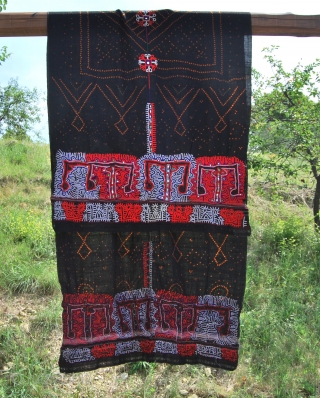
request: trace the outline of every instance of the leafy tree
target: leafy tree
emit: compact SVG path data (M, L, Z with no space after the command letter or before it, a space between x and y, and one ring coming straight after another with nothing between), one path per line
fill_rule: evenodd
M12 138L20 140L25 139L29 139L27 133L31 131L34 124L40 121L40 109L38 103L39 103L40 95L37 89L35 88L31 90L27 88L19 86L17 79L11 79L6 87L0 87L0 137L7 138Z
M0 49L0 64L6 60L6 59L11 55L7 53L7 47L5 46ZM8 0L0 0L0 12L6 9L7 1Z
M10 58L10 54L7 53L7 47L2 47L0 50L0 66L2 61L3 63L9 56ZM7 1L8 0L0 0L0 12L6 9Z
M7 0L0 0L0 13L2 10L6 10Z
M249 166L255 169L266 169L283 172L285 176L296 176L300 170L310 173L315 181L315 187L313 203L313 212L316 229L320 231L319 205L320 199L320 90L319 86L320 80L319 69L320 59L306 66L299 64L289 73L284 70L282 62L276 58L274 52L277 48L275 45L270 48L263 49L266 53L265 58L271 66L273 71L273 76L268 79L255 70L253 73L253 101L249 151Z
M1 64L1 63L5 61L11 54L10 55L7 51L7 47L5 46L0 49L0 66Z

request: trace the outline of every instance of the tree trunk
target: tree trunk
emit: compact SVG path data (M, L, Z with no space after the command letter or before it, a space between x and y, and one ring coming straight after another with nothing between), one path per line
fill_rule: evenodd
M320 207L320 174L316 179L316 185L313 203L313 207L314 223L316 231L320 233L320 217L319 213Z

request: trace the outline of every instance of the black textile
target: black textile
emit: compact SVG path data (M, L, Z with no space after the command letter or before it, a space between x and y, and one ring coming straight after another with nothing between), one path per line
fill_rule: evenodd
M246 158L250 113L251 23L250 14L193 13L162 10L145 12L48 13L48 98L52 177L53 226L56 232L58 271L63 297L63 322L64 336L60 360L61 372L81 371L137 360L177 363L199 363L231 370L236 369L238 356L239 320L245 285L246 237L250 232L246 202L247 187Z

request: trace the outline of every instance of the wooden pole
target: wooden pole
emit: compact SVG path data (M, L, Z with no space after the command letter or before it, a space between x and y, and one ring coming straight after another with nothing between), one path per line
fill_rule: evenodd
M286 36L309 37L313 36L320 37L320 15L312 15L308 16L304 15L285 14L279 15L256 14L252 14L252 34L263 36ZM2 12L0 15L0 37L29 36L47 36L47 13L43 12L37 13L12 13Z
M2 12L0 15L0 37L6 37L29 36L47 36L47 13L44 12L40 13L10 13Z

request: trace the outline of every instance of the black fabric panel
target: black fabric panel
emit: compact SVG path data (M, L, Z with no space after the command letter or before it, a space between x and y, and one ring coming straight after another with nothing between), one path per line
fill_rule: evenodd
M237 368L239 341L239 319L245 287L247 239L250 229L246 201L247 185L246 166L251 94L251 18L249 14L235 13L208 13L161 10L154 12L125 12L118 10L114 12L48 13L48 98L50 142L52 169L53 226L56 233L58 275L63 295L63 340L59 363L61 372L78 372L135 361L154 361L175 364L200 364L231 370ZM152 104L152 114L146 117L146 104ZM148 65L153 71L147 74L143 69ZM147 131L148 119L152 127Z

